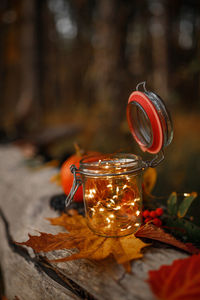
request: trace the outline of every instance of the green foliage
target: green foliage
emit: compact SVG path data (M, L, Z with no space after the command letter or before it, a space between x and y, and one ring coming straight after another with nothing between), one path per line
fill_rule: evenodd
M190 193L192 194L187 194L182 201L178 207L177 194L176 192L173 192L170 196L167 201L167 205L168 213L172 216L178 216L179 218L183 218L186 214L188 211L188 210L196 197L197 197L197 193L196 192Z
M197 196L197 194L198 193L194 192L185 197L179 206L178 212L178 216L179 218L183 218L186 214L189 208L194 200Z
M196 225L190 221L188 219L184 218L188 211L195 198L197 197L197 193L195 192L186 195L180 204L179 206L178 204L177 193L173 192L167 201L167 207L169 215L166 216L165 221L165 225L172 231L174 235L188 241L195 243L199 243L200 241L200 227Z
M188 220L181 218L182 219L175 217L167 217L165 220L165 224L169 227L174 234L176 236L181 238L185 237L187 241L194 243L199 243L200 241L200 227L194 224Z
M173 192L170 196L167 201L167 205L168 211L170 215L175 216L177 213L177 208L178 210L177 203L177 193L175 192Z

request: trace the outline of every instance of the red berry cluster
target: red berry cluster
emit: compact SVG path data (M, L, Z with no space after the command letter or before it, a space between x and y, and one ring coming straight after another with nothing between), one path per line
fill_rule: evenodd
M157 217L159 217L163 215L163 209L161 208L157 208L156 210L148 211L150 210L145 210L142 215L143 215L144 221L144 223L146 223L152 220L152 222L155 226L160 227L162 225L162 221Z

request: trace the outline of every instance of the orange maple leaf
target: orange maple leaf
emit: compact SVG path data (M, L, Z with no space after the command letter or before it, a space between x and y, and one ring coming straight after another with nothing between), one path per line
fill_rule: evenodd
M195 300L200 299L200 254L198 255L194 255L188 258L175 260L172 265L168 266L162 266L159 270L153 271L149 271L149 277L148 281L150 285L152 290L157 297L162 300Z
M21 243L16 243L31 247L36 252L47 252L60 249L78 249L79 252L66 257L50 261L52 262L61 262L84 258L94 260L102 260L112 255L118 263L123 265L128 273L131 271L130 262L131 260L143 257L141 250L143 248L150 245L145 243L139 239L133 234L124 237L112 238L101 237L93 233L88 227L85 218L80 215L76 215L71 217L63 213L61 216L53 219L49 219L52 225L60 225L67 229L68 233L59 233L55 235L44 233L40 233L40 236L33 236L29 235L28 241Z

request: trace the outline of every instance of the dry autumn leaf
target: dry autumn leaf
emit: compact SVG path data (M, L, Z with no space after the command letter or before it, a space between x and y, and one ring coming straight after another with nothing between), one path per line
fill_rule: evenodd
M136 237L141 238L147 238L152 240L156 240L176 247L185 251L192 254L196 254L200 252L199 249L198 249L191 244L187 243L183 243L175 238L170 234L165 232L162 228L154 226L153 224L147 224L143 226L135 233L135 235Z
M168 266L163 266L158 270L149 272L149 277L148 281L150 285L152 290L157 297L162 300L195 300L200 299L200 254L198 255L194 255L188 258L183 259L175 260L172 265Z
M154 187L156 182L157 176L156 170L153 168L148 168L144 173L143 178L143 182L144 190L146 194L150 194Z
M113 255L118 264L123 264L127 272L131 272L130 263L131 260L141 258L143 255L141 249L149 245L134 236L134 234L128 236L117 238L108 238L99 236L93 233L88 227L86 223L86 219L78 214L72 217L70 217L64 214L57 218L49 219L52 225L59 225L64 227L70 233L59 233L55 235L44 233L40 233L40 236L33 236L29 235L29 240L25 242L16 244L28 246L35 250L37 252L47 252L60 249L78 249L79 252L63 258L52 261L53 262L61 262L84 258L94 260L101 260Z

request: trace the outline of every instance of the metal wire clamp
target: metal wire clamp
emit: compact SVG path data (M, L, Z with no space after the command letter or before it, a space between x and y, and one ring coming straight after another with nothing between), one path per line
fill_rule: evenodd
M147 168L149 167L153 168L160 164L164 159L164 153L165 152L161 151L151 160L145 161L146 166Z
M75 165L71 165L70 167L71 173L72 173L74 178L73 180L73 184L69 194L66 198L65 203L65 207L68 207L71 203L75 194L79 187L82 183L80 176L80 172L79 171L76 167Z

